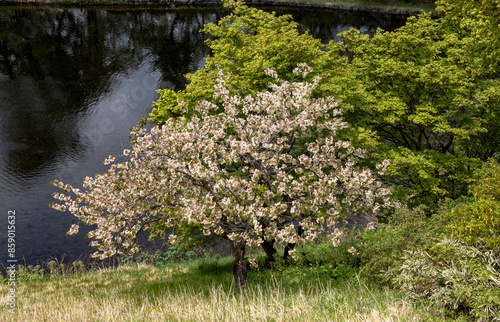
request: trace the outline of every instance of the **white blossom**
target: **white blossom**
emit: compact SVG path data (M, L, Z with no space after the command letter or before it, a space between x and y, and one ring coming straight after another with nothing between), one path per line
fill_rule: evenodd
M258 267L258 263L257 265L255 258L250 258L249 261L250 265L254 268L257 268Z
M353 255L357 255L358 253L356 248L352 246L352 247L349 248L348 251L350 253Z
M307 243L328 231L331 244L338 245L345 233L335 226L345 210L376 220L377 213L395 205L389 201L390 192L376 180L376 173L359 167L356 161L366 153L335 137L338 131L349 126L341 119L341 111L332 97L314 99L310 97L321 78L315 78L313 82L296 82L280 81L276 84L270 84L270 90L242 98L236 95L230 96L221 71L216 95L222 99L223 112L218 114L212 112L220 107L205 101L199 103L196 115L191 118L168 119L162 127L153 127L149 132L142 128L134 128L131 133L131 150L125 149L121 161L112 155L104 161L110 168L106 173L84 178L83 191L56 180L52 183L65 192L53 194L58 203L51 204L53 209L70 212L83 224L97 226L87 234L97 251L93 257L104 258L120 253L136 253L140 250L134 238L142 231L152 231L154 222L162 222L165 229L169 229L182 222L201 224L204 235L216 235L229 240L242 240L249 246L259 246L264 239L282 242ZM299 64L295 71L298 76L305 76L313 70L305 64ZM387 168L389 161L385 160L376 169L382 172ZM297 235L296 224L303 225L306 233ZM78 233L78 225L72 225L68 234ZM267 75L277 77L276 71L266 70ZM171 234L168 241L174 243L176 236ZM159 234L166 236L165 230Z

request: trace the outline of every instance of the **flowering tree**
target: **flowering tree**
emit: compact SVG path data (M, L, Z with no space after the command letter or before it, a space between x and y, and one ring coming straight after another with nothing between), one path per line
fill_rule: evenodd
M246 284L246 266L244 259L246 246L263 246L267 254L272 256L274 242L296 245L312 241L321 234L327 233L332 243L337 244L344 233L336 226L346 210L356 214L372 216L391 205L388 189L382 188L371 170L357 167L358 160L366 155L364 151L352 148L349 142L336 140L337 131L348 126L341 119L337 104L332 98L312 99L311 94L320 79L309 82L291 82L279 80L275 72L267 68L266 73L276 79L276 84L270 84L271 90L246 97L230 96L221 75L216 89L223 102L223 112L213 103L203 101L198 105L197 114L188 118L170 119L161 127L154 127L149 133L139 127L132 131L132 151L124 150L125 162L115 163L115 157L110 156L104 164L112 164L107 173L84 179L84 192L56 180L54 184L69 194L53 194L61 203L51 205L54 209L71 212L84 224L98 226L87 235L95 240L90 244L99 250L92 256L102 259L117 254L138 252L136 237L142 231L152 232L161 223L163 237L171 232L164 227L172 227L182 221L202 225L205 235L216 235L229 241L233 258L233 271L237 289L243 289ZM305 77L311 70L306 64L300 64L293 73ZM380 175L388 165L388 160L377 166ZM68 234L77 234L79 225L73 225ZM171 243L176 237L172 232L168 238ZM288 249L290 256L296 256L294 249Z

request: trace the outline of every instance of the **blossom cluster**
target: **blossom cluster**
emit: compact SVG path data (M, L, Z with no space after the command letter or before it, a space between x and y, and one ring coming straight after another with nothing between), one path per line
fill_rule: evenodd
M365 151L353 148L350 142L338 140L337 133L348 126L342 119L338 105L332 97L314 99L310 96L320 80L316 78L311 82L292 82L280 80L274 71L266 70L267 74L279 80L277 84L270 83L270 90L246 97L228 94L222 73L216 88L218 97L222 99L223 112L217 113L222 107L206 101L199 102L196 115L168 120L162 127L153 127L149 132L142 128L132 129L132 150L125 150L120 163L111 155L104 163L110 165L107 173L85 178L83 192L56 180L54 184L67 192L53 194L61 202L51 205L54 209L71 212L84 224L97 226L88 235L97 251L93 257L104 258L125 252L136 253L139 249L135 240L141 231L152 231L160 221L162 229L174 226L182 221L202 225L205 235L214 234L229 240L243 240L249 246L259 246L265 240L301 244L310 242L328 231L332 243L337 244L344 233L336 226L346 212L370 217L394 205L389 201L390 191L382 186L376 175L382 174L389 164L387 160L372 170L358 167L359 160L366 156ZM306 76L312 69L301 63L294 72L299 76ZM68 234L78 233L78 225L73 225ZM298 224L304 233L298 234ZM169 240L175 240L175 235L170 235Z

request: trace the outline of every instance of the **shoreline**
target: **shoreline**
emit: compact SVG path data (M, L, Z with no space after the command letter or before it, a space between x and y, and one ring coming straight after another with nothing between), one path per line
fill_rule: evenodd
M88 0L0 0L0 7L20 6L23 7L31 6L36 7L93 7L125 7L127 6L139 8L143 7L158 8L171 8L222 7L222 0L98 0L94 1ZM330 11L338 10L358 12L365 12L385 14L392 14L410 16L414 16L428 10L400 6L368 6L352 4L294 0L245 0L247 5L257 7L279 7L292 8L315 9L313 10L324 9ZM431 10L433 19L440 16L437 12Z

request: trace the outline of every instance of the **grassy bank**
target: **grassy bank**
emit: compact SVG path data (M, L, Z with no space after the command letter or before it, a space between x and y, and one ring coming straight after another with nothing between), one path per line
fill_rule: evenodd
M7 311L7 294L9 286L5 284L0 286L1 321L203 321L315 321L417 321L426 317L394 291L378 289L362 283L356 276L350 279L334 278L307 268L297 269L250 271L248 288L241 294L234 291L230 258L209 258L184 263L159 266L141 264L137 265L125 265L115 269L105 269L91 272L18 283L16 291L17 308L14 315Z

